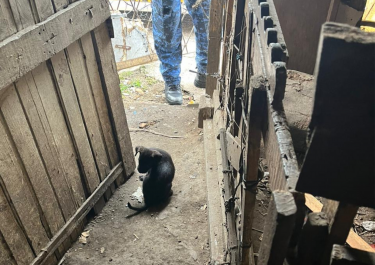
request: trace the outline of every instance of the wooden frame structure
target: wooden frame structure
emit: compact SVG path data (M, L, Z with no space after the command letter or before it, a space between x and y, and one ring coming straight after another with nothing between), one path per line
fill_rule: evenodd
M135 163L124 109L119 88L119 82L110 39L111 25L108 3L104 0L39 0L5 0L0 3L0 18L2 25L0 32L0 159L0 264L55 264L80 234L86 221L86 216L92 208L97 215L115 191L134 171Z
M353 59L357 55L371 65L363 68L354 63L352 74L346 72L347 83L345 87L351 87L358 76L363 76L358 92L339 94L339 85L325 94L323 90L328 79L320 72L317 83L316 104L314 108L312 128L319 124L321 132L325 131L321 116L332 97L333 92L338 98L335 113L344 110L340 102L345 102L348 109L343 112L349 114L360 102L367 102L353 114L361 125L348 128L348 133L338 138L334 145L322 144L317 134L311 138L308 152L301 175L283 106L289 54L273 0L236 0L223 2L219 0L211 2L211 12L217 8L216 14L222 14L210 28L214 38L210 38L209 61L208 67L211 78L207 80L207 94L212 97L215 128L214 132L220 140L223 172L222 179L222 193L221 208L225 209L224 220L224 260L218 260L212 255L212 262L234 264L285 264L287 258L288 264L328 264L337 258L331 257L332 245L337 244L343 245L346 241L351 247L373 252L370 246L350 229L359 206L373 206L375 192L374 179L367 173L371 170L374 153L367 148L373 146L374 120L370 120L374 111L374 82L373 69L375 60L369 51L374 49L374 37L353 27L333 24L323 26L316 69L330 68L332 72L331 78L337 82L340 75L340 67L346 67L336 63L341 59L360 63L361 59ZM351 194L347 194L352 176L346 175L338 175L346 178L343 185L335 185L336 189L332 188L338 177L331 169L331 176L325 175L326 185L331 185L322 193L317 182L311 186L314 181L312 174L320 174L311 171L319 156L317 152L324 152L348 139L346 135L353 135L354 131L358 134L365 135L370 145L352 145L351 150L357 152L364 151L370 157L363 160L365 173L361 178L366 184L366 192L361 195L357 185ZM266 219L262 242L260 248L254 256L253 239L256 234L253 229L254 207L256 200L256 189L261 176L258 166L262 140L270 178L270 185L272 196ZM326 199L324 207L311 195L303 192L319 195L332 199L340 200L340 204ZM338 124L345 119L339 119L333 113L330 122L336 119L331 128L336 135L341 128ZM216 36L222 36L221 50L222 58L217 58ZM350 168L357 159L347 158L345 168ZM339 50L328 47L334 43L341 46ZM337 156L337 164L342 158L343 153ZM307 209L316 213L306 216ZM311 238L312 234L318 234L317 238ZM224 14L219 12L224 5ZM350 97L357 95L353 102ZM222 25L221 29L216 29L217 25ZM342 149L335 149L339 154ZM362 74L358 73L359 69L363 70Z

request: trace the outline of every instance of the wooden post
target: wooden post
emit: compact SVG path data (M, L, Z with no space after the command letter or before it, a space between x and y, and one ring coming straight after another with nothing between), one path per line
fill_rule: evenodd
M225 209L228 234L228 246L227 246L230 256L230 264L238 264L238 243L236 230L235 223L235 206L233 198L234 189L232 180L230 179L231 175L228 173L224 173L224 197L226 209ZM222 165L223 171L228 170L229 166L227 154L226 131L223 127L220 131L220 143L222 158Z
M251 88L250 113L248 122L249 126L247 140L246 177L246 190L242 197L242 216L243 228L242 257L241 264L249 264L250 256L249 249L253 243L251 238L254 209L256 200L256 192L258 176L258 166L260 154L260 146L262 130L262 123L264 115L263 114L266 107L266 89L263 82L264 80L254 75L251 80Z
M210 10L209 35L208 56L207 73L208 73L206 85L206 93L212 97L213 96L213 92L216 88L217 83L217 79L211 75L218 72L219 68L220 56L221 37L223 16L223 12L224 0L211 0Z
M338 245L334 245L333 248L330 265L371 265L375 264L375 253L372 253Z
M353 221L357 213L358 207L354 205L340 202L337 208L331 210L327 215L330 216L334 216L330 221L330 233L328 239L326 243L325 250L322 261L321 265L328 265L330 261L330 257L333 244L345 244L347 238L350 231L352 224L353 226Z
M265 229L259 253L258 265L283 265L286 256L289 243L293 230L296 211L297 213L297 208L295 204L293 195L289 192L285 191L274 191L269 206L266 223L265 224Z
M318 212L316 213L309 213L307 221L305 225L304 225L298 247L298 264L309 265L315 265L319 264L323 254L325 245L328 235L329 222L325 213Z
M296 190L331 199L368 207L375 207L375 196L374 189L375 185L374 168L375 121L374 117L375 109L374 101L375 95L375 63L375 35L350 26L330 22L325 24L322 29L319 47L315 77L316 83L315 99L311 121L309 126L311 134L308 150L302 166L297 185Z

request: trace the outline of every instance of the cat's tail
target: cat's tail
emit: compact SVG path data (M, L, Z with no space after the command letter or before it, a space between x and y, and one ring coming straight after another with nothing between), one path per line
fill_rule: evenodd
M128 201L127 206L127 207L133 210L137 211L137 213L132 215L128 216L129 217L136 215L148 209L148 207L145 203L145 205L141 207L136 207L132 206Z

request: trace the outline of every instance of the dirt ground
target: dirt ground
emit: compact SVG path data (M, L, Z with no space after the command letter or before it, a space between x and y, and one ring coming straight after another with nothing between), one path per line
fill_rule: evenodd
M149 129L168 135L183 136L184 138L173 139L144 132L132 132L131 135L134 147L138 145L161 148L170 152L176 167L176 173L173 188L174 193L168 205L161 209L151 209L131 218L125 217L134 212L124 206L129 201L136 205L138 201L132 200L131 196L142 183L136 174L115 193L100 215L93 220L85 229L90 231L86 246L77 242L66 256L64 265L83 264L97 265L102 264L205 264L209 259L208 233L205 178L204 170L203 141L201 130L197 129L196 122L197 110L192 108L138 102L133 104L131 111L127 108L129 126L137 128L140 122L148 120L159 121L153 125Z
M66 255L61 264L67 265L140 264L144 265L171 264L207 264L209 260L209 255L206 190L206 182L204 168L203 132L197 128L198 109L187 105L191 100L198 100L200 95L204 94L203 90L194 87L193 82L195 74L188 70L194 70L195 60L195 43L193 38L189 44L189 52L183 56L181 81L184 92L184 104L180 106L170 106L165 102L164 93L164 85L159 70L159 61L143 66L124 70L119 73L123 99L129 127L133 129L141 128L164 134L165 136L156 135L148 132L131 131L133 148L138 145L160 148L170 152L176 168L175 178L173 182L173 195L169 203L158 208L151 209L131 218L125 218L134 212L126 207L127 201L135 205L140 205L132 195L142 185L138 174L134 174L123 186L119 188L104 208L101 214L89 223L85 229L89 234L86 245L77 241ZM184 138L170 138L166 136L180 136Z

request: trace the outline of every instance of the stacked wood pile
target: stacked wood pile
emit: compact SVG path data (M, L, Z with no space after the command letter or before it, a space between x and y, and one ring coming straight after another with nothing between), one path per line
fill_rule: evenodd
M134 172L135 164L125 114L119 88L119 82L110 39L111 26L105 21L111 16L106 0L44 0L40 1L18 0L5 0L0 2L0 76L0 264L55 264L81 233L86 221L86 216L91 209L98 213L118 187Z
M374 250L351 230L358 206L375 207L374 152L374 103L375 41L374 36L349 26L333 23L325 24L321 32L316 66L314 106L308 133L307 152L301 169L299 168L283 104L287 74L287 66L289 55L273 0L234 0L213 2L210 16L218 22L210 25L209 76L206 92L213 98L214 123L219 124L216 133L221 142L223 177L221 206L225 209L223 234L226 239L223 250L224 255L211 262L237 264L374 264ZM259 162L262 141L265 151L264 157L267 162L272 197L268 210L259 251L254 254L253 243L256 234L253 227L257 185L262 178ZM221 46L214 43L218 36L223 36ZM324 206L312 195L324 197ZM217 59L217 51L223 55L221 60ZM342 246L346 243L351 247Z

